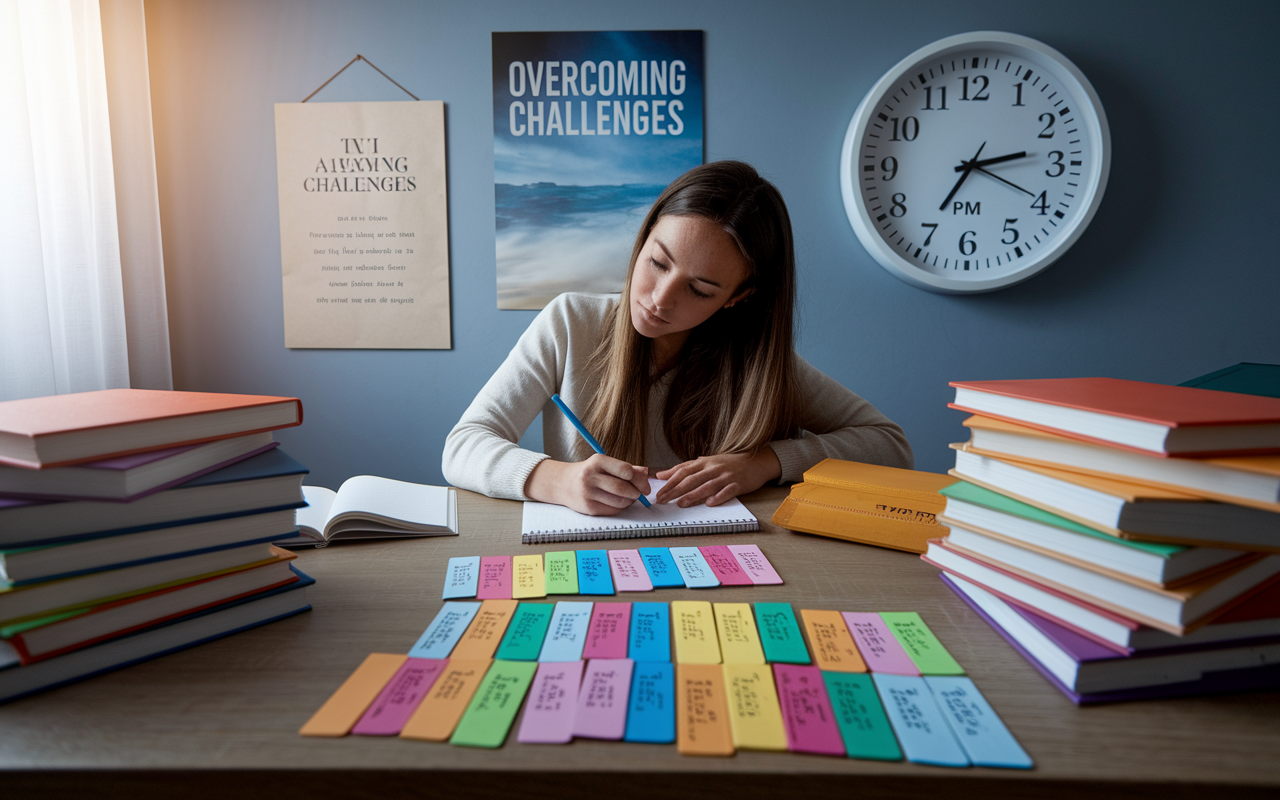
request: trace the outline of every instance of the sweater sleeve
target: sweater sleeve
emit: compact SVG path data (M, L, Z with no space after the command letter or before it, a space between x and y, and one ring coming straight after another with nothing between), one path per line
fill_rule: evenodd
M781 483L801 481L804 472L827 457L908 469L913 467L913 454L903 430L865 400L796 355L797 375L804 400L799 437L770 443L782 466Z

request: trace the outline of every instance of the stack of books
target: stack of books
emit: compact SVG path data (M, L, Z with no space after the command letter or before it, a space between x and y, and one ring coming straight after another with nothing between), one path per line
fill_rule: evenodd
M0 403L0 703L208 641L307 610L305 593L297 589L314 582L291 565L294 555L271 544L296 534L295 509L303 505L301 482L307 470L279 449L270 431L302 423L301 403L294 398L120 389Z
M957 382L954 408L969 412L970 441L956 445L955 484L940 490L947 503L939 518L949 535L930 542L924 559L944 571L943 579L1072 700L1079 703L1280 686L1280 398L1100 378Z

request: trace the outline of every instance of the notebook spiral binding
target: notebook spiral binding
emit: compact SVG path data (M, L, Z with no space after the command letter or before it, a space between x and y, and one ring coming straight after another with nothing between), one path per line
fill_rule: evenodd
M536 544L616 539L645 538L686 535L748 532L760 530L759 521L753 517L735 519L704 525L684 525L672 523L660 523L644 526L629 524L610 527L577 528L560 530L522 533L522 544Z

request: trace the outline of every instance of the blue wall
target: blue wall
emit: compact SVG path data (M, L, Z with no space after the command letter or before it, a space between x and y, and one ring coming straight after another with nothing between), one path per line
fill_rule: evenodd
M749 160L778 185L789 203L796 234L801 287L799 352L904 425L922 470L945 471L953 460L946 443L964 439L960 413L946 409L949 380L1101 375L1174 383L1241 361L1280 362L1280 267L1274 244L1280 185L1280 124L1272 66L1280 3L1260 2L862 2L648 0L644 3L556 2L303 2L147 0L146 11L175 381L178 389L297 395L304 399L306 424L278 435L287 450L313 469L311 482L332 487L361 472L438 484L443 437L531 319L533 312L495 310L490 34L494 30L703 29L706 33L706 157ZM1007 30L1039 39L1064 52L1090 77L1108 113L1114 147L1110 180L1100 212L1078 244L1049 271L1014 289L977 297L939 296L915 289L886 273L865 253L845 218L838 181L839 152L847 122L866 91L887 69L916 48L949 34L982 29ZM358 52L419 96L446 102L454 349L448 351L290 351L284 346L272 103L304 98ZM403 94L363 64L356 64L315 98L330 101L405 99Z

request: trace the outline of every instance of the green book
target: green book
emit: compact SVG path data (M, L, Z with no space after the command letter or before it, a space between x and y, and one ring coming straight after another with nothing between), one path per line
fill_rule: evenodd
M527 603L522 602L518 606L495 654L495 659L513 661L537 661L550 621L554 606L549 603Z
M827 671L822 673L848 757L853 758L883 760L902 760L902 754L870 675L864 674Z
M476 747L497 748L502 745L523 701L537 668L537 663L496 660L486 674L450 740L450 744Z

